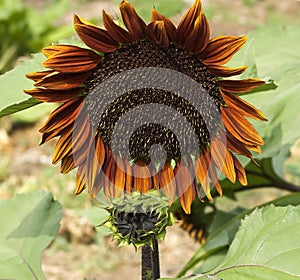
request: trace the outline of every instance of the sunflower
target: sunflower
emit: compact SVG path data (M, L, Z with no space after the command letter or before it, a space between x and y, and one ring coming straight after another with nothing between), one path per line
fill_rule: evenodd
M41 101L62 103L49 117L40 130L42 134L41 145L58 136L53 158L53 165L61 161L61 172L65 174L77 167L76 186L76 195L87 189L93 198L102 190L108 198L118 197L123 193L135 191L146 193L152 189L161 190L168 196L171 204L177 196L185 212L190 214L192 201L197 197L212 199L210 190L213 185L222 196L222 190L217 177L221 171L232 183L237 180L243 185L247 184L245 171L235 154L242 155L252 159L252 151L259 152L263 141L257 132L247 119L266 120L265 116L256 108L239 97L238 94L247 92L265 83L256 79L236 80L227 78L243 73L247 67L231 68L224 66L245 43L247 38L243 36L221 36L210 39L210 28L202 9L200 0L196 0L192 7L186 12L177 27L168 19L153 8L151 21L148 25L141 19L131 4L126 1L121 2L120 7L124 28L103 10L103 18L105 29L99 27L74 14L74 27L79 37L87 47L59 44L44 48L43 53L47 58L42 65L50 70L31 73L26 76L35 82L34 89L24 92ZM185 95L159 86L152 87L147 84L152 78L155 83L165 83L165 76L160 77L161 73L171 73L169 86L181 78L174 73L182 74L190 83L181 85L183 89L194 83L202 92L189 92L189 96L202 98L200 109L191 104ZM191 129L182 126L180 136L190 133L196 134L197 148L192 151L181 150L179 136L174 131L181 122L182 117ZM138 122L139 118L159 116L159 112L149 110L150 104L158 104L176 112L180 118L162 116L166 122ZM125 115L137 108L148 107L145 114L135 114L127 126L116 126ZM159 162L152 161L149 154L153 144L164 148L165 158ZM142 84L138 87L139 81L144 79L147 86ZM131 125L136 128L130 136ZM130 138L123 142L125 133ZM188 136L183 141L190 141Z

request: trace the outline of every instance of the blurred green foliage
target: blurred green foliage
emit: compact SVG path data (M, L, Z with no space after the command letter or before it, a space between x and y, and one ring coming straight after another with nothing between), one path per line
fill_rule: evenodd
M24 55L40 51L41 48L61 38L69 36L72 31L72 26L66 26L58 27L54 25L55 21L62 17L68 9L69 1L65 0L53 0L46 6L39 10L25 5L22 0L0 0L0 70L0 74L5 72L12 68L17 58Z

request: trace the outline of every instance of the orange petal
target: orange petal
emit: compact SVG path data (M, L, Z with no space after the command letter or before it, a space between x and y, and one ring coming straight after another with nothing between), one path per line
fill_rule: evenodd
M36 87L40 87L53 90L64 90L73 89L78 87L85 82L88 77L90 74L90 72L76 73L60 73L56 72L54 73L49 75L36 82L34 85Z
M134 190L139 191L142 193L145 193L152 189L152 185L151 176L150 172L148 168L145 163L140 162L133 164L133 168L134 182L133 181Z
M116 195L115 191L114 182L115 164L114 157L112 154L110 157L103 168L103 170L105 174L102 179L103 179L103 186L104 192L107 198L113 197L117 197L114 195Z
M129 162L125 157L124 161L126 176L125 181L126 183L125 190L128 194L129 193L132 191L133 187L133 172Z
M224 100L228 106L238 111L243 115L245 116L253 119L267 121L267 120L263 113L252 105L239 97L229 92L225 93L221 92Z
M126 27L135 39L142 39L146 38L147 35L146 26L145 22L140 18L131 4L124 0L120 5L120 9L122 16L123 21Z
M160 45L165 46L163 47L168 47L170 43L169 38L167 34L165 26L163 21L153 21L155 22L151 22L147 27L148 35L152 40Z
M72 148L72 133L71 129L69 130L64 132L57 142L56 145L52 158L52 164L55 164L59 161L64 157L67 157L73 155L71 154Z
M211 154L213 159L217 166L231 182L235 183L236 177L235 170L232 157L226 146L223 143L218 137L214 137L211 141L210 143L211 147Z
M36 89L28 90L24 90L25 93L30 95L34 98L43 102L67 102L73 99L78 97L82 91L82 88L77 88L69 90L64 90L60 91L54 90L49 90L38 88L34 88Z
M40 129L39 131L43 133L46 133L54 130L58 130L60 131L66 127L70 124L75 121L76 118L84 107L84 103L82 98L77 99L68 101L60 106L52 112L48 119Z
M85 72L94 69L103 58L101 56L90 50L85 49L77 47L78 48L67 52L63 52L50 56L47 60L43 62L43 66L49 68L53 69L60 72L69 73L74 73Z
M157 21L163 21L166 31L168 37L171 42L173 42L175 37L176 29L175 25L173 24L171 20L170 20L166 17L161 14L155 9L153 9L152 12L152 18L151 20L152 22Z
M246 42L247 38L246 36L220 36L210 40L205 50L201 55L200 53L200 58L204 64L215 64L222 65L228 62L237 51L241 49Z
M209 72L217 76L222 77L228 77L242 74L247 68L246 66L242 66L237 68L231 68L223 66L216 64L208 64L210 65L206 65L208 69Z
M75 168L76 166L74 162L74 160L73 156L68 156L70 157L64 157L61 162L61 166L60 171L62 174L66 174Z
M202 14L195 20L194 26L187 38L185 43L185 47L187 51L197 54L200 54L205 50L208 43L209 42L210 32L209 24L204 14L200 13Z
M36 82L49 75L55 73L55 71L51 70L46 70L48 71L34 72L26 74L26 76L27 78L32 80Z
M260 146L264 144L264 142L252 125L237 111L229 107L221 107L221 117L224 124L226 128L233 136L243 143L250 146Z
M196 175L199 181L202 186L203 190L206 195L208 199L212 201L214 199L211 197L210 190L209 169L210 161L208 161L208 159L209 157L205 155L208 153L206 147L196 159L195 166L196 164Z
M201 2L200 0L196 0L192 7L188 10L181 20L177 28L174 41L180 46L184 46L188 36L191 34L194 28L196 20L201 16L202 10Z
M107 31L111 38L113 38L116 42L123 43L127 43L125 44L132 43L134 40L134 36L113 21L112 17L110 16L103 10L103 17L104 25Z
M237 139L228 131L226 133L226 137L228 149L229 149L234 152L238 154L243 155L251 159L252 159L252 155L250 151L248 150L246 145Z
M70 53L78 51L78 49L83 49L77 46L62 44L56 44L58 45L53 45L46 47L42 49L42 53L48 58L48 57L58 55L56 54L66 53Z
M126 175L125 166L123 162L123 161L120 156L116 156L115 160L116 164L115 179L115 186L118 188L123 191L124 190L126 185L125 183Z
M83 19L76 15L74 15L74 26L77 33L81 40L88 46L96 51L106 53L111 52L117 49L119 45L115 40L113 40L107 31L92 24Z
M76 178L76 186L75 195L77 195L79 194L85 189L86 185L86 166L87 165L83 164L78 167Z
M233 155L232 155L234 162L234 164L237 176L238 181L244 186L248 185L247 184L247 179L245 170L237 158Z
M264 84L266 82L256 79L248 79L244 80L222 80L218 81L219 85L221 86L222 90L226 92L237 93L242 93L247 92L259 86Z
M179 164L178 162L175 168L174 173L176 173L175 178L176 180L177 190L179 197L180 202L183 209L186 214L190 214L191 212L191 205L194 200L196 195L193 182L193 179L190 174L189 169L187 166L180 166L179 168Z
M176 192L176 183L174 174L173 169L170 163L168 161L162 168L160 171L159 176L160 189L162 189L162 190L169 199L169 200L171 204L174 200Z
M89 167L87 170L87 183L89 192L93 192L92 191L95 185L96 179L100 172L105 160L106 156L104 144L101 139L100 135L96 134L95 139L94 146L91 146L88 156L87 161L87 166Z

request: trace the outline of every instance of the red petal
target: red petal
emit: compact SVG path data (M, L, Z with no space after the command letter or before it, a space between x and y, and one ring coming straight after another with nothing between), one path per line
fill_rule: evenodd
M24 90L25 93L30 95L36 99L45 102L66 102L78 97L82 91L82 88L77 88L69 90L65 90L60 91L54 90L49 90L37 88L30 90Z
M174 39L177 44L181 46L185 46L185 44L187 41L188 36L191 34L194 28L196 20L201 16L202 10L201 2L200 0L196 0L192 7L188 10L181 20L177 28L177 30L175 34L175 39Z
M116 42L123 43L132 43L134 40L134 36L120 26L116 24L110 16L103 10L103 17L104 25L111 38L113 38Z
M244 80L222 80L218 81L223 91L227 92L236 93L234 94L247 92L249 91L256 88L257 87L264 84L266 82L256 79L246 79Z
M175 25L173 24L171 20L169 20L169 19L158 12L156 11L158 10L154 9L152 11L152 18L151 20L152 22L157 21L163 21L166 31L168 37L171 42L173 42L175 37L176 29Z
M210 40L204 52L199 56L203 63L206 64L215 64L222 65L228 62L237 51L242 48L245 43L246 43L247 37L245 36L220 36Z
M210 65L206 65L208 69L209 72L217 76L222 77L228 77L242 74L247 68L246 66L242 66L237 68L231 68L223 66L216 64L208 64Z
M49 68L53 69L60 72L71 73L85 72L91 70L96 67L103 58L94 52L93 51L77 47L77 48L70 51L64 52L60 52L49 57L47 60L43 62L43 66Z
M85 44L96 51L106 53L111 52L117 49L119 45L115 40L113 40L106 30L100 28L90 23L89 23L76 15L74 15L74 26L76 31L78 35Z
M169 38L167 34L165 26L163 21L153 21L155 22L151 22L147 27L148 32L148 36L155 42L165 47L168 47L170 43Z
M123 21L126 27L135 39L142 39L146 38L147 34L146 25L144 21L140 18L131 4L130 5L127 1L123 1L120 5L120 9L122 16Z
M84 83L89 76L91 72L75 73L59 73L55 72L55 73L49 75L40 80L33 85L36 87L40 87L52 90L64 90L73 89L80 86L80 85Z
M263 113L252 105L241 98L229 92L223 93L225 92L221 92L224 100L228 106L238 111L245 116L253 119L267 121L267 120Z

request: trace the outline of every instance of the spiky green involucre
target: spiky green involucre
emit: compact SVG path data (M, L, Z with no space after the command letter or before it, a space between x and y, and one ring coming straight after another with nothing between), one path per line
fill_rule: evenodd
M174 218L170 211L167 197L163 197L156 191L151 191L146 194L142 194L138 192L135 192L131 194L125 194L121 197L112 201L111 206L106 208L110 215L108 219L104 224L107 227L112 231L114 239L118 240L119 245L124 246L132 244L137 248L146 245L152 246L152 243L154 238L159 240L164 238L166 234L166 228L174 223Z

